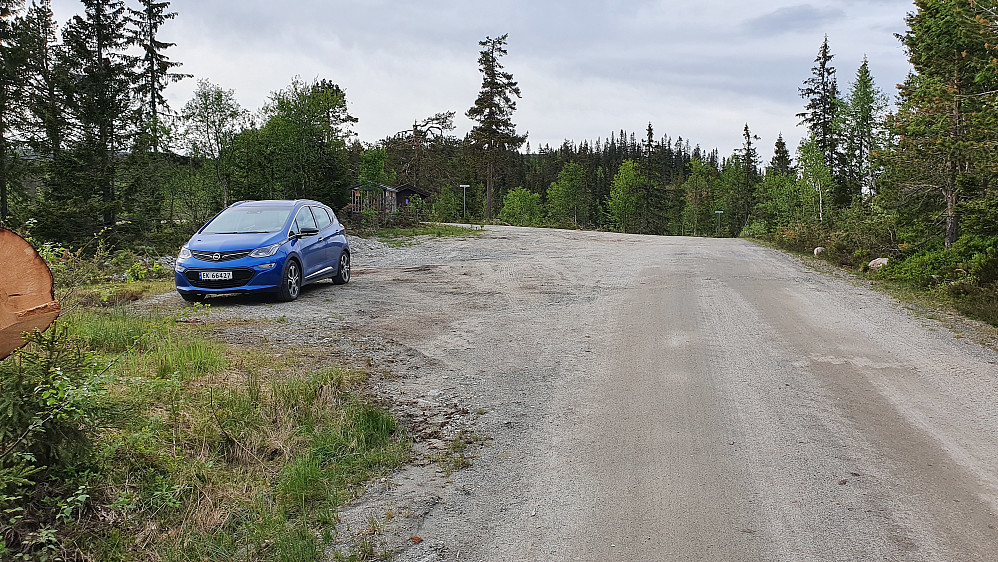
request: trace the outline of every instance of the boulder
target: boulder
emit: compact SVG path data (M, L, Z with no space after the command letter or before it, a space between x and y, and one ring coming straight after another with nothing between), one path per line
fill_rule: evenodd
M890 259L883 257L872 260L868 265L868 269L872 271L876 270L888 264L889 260Z

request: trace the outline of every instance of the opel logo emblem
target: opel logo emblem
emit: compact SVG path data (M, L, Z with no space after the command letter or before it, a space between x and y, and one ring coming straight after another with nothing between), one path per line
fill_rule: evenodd
M214 261L218 261L221 257L222 256L218 253L214 253L212 256L212 258Z

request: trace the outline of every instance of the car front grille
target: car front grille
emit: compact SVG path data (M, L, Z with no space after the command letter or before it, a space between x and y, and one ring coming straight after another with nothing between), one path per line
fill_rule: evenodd
M200 269L189 269L183 273L192 286L200 288L215 289L237 288L245 285L251 280L255 273L251 268L236 268L231 270L234 277L230 280L200 280L199 275Z
M250 254L252 250L247 250L228 252L210 252L191 250L193 256L200 260L212 262L219 262L235 260L246 256Z

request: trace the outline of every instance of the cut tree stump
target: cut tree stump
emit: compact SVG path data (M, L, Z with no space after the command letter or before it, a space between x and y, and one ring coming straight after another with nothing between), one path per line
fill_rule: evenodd
M0 227L0 359L5 358L26 343L21 334L38 329L43 331L60 315L60 305L54 298L53 276L46 263L29 243L12 231Z

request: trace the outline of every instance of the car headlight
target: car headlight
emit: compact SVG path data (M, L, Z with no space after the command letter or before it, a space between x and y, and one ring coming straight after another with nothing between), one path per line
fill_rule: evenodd
M277 243L272 245L260 248L254 250L250 253L250 257L259 258L269 257L274 255L278 250L283 243Z
M191 252L187 246L185 246L181 248L178 258L178 260L184 260L192 257L192 253Z

